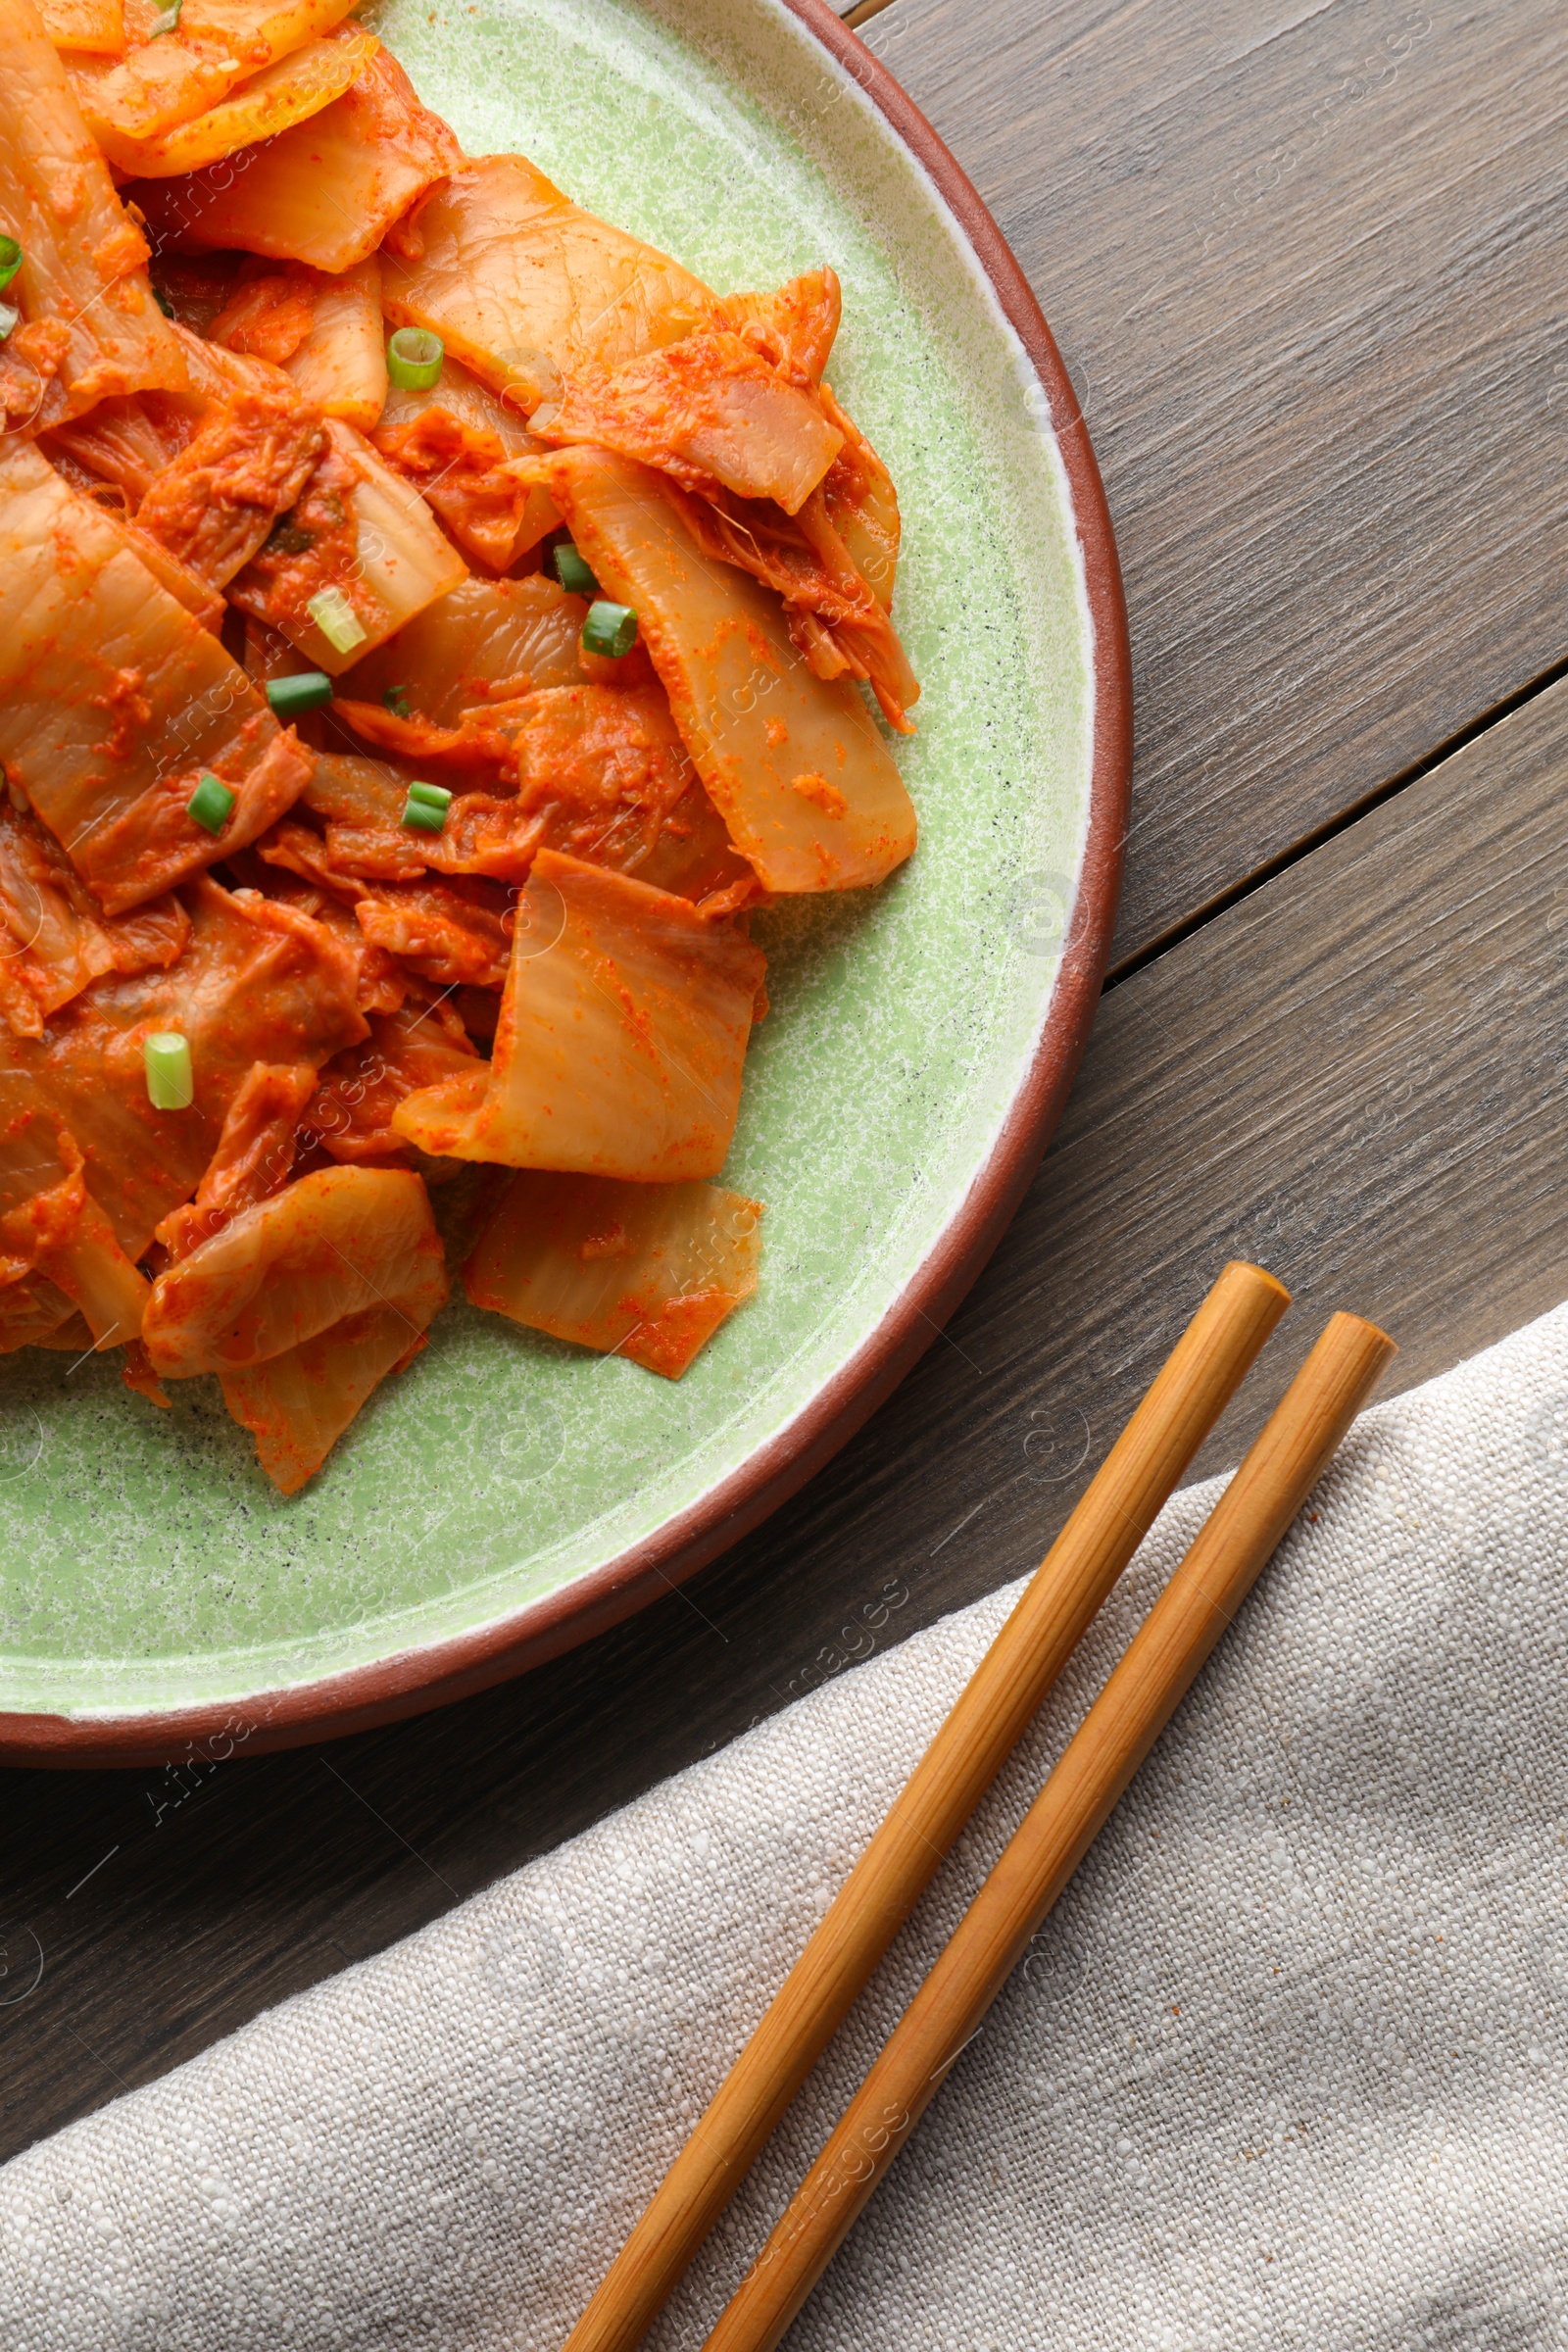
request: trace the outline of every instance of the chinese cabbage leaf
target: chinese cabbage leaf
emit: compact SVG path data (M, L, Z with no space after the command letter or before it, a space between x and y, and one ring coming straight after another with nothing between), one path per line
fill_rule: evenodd
M29 446L14 441L0 446L0 760L109 914L122 913L256 837L293 803L309 774L309 760L292 733L280 731L265 703L220 644L156 582L114 527ZM234 807L217 838L186 812L202 772L214 772L235 795Z
M406 1100L392 1117L395 1131L433 1154L577 1171L653 1183L710 1177L723 1165L737 1114L745 1051L766 962L760 951L727 923L709 921L685 900L547 850L540 852L516 906L514 943L491 1065Z
M638 610L640 630L695 763L738 849L771 892L811 892L878 883L915 848L916 816L895 763L853 685L817 677L794 645L778 600L740 570L700 551L660 474L608 453L574 448L552 461L551 477L558 501L569 514L577 543L609 595Z
M727 1315L757 1289L761 1206L740 1195L704 1184L643 1184L529 1170L512 1176L484 1224L463 1273L469 1301L565 1341L628 1358L669 1378L679 1378Z
M389 318L439 332L452 355L525 415L558 391L560 374L589 367L612 367L716 322L716 298L676 262L578 208L522 157L500 155L466 163L422 202L408 232L400 231L387 250L382 295Z

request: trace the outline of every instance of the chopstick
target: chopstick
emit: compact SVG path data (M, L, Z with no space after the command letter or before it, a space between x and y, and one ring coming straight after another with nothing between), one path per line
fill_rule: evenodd
M754 2266L709 2336L704 2352L772 2352L963 2047L974 2037L989 2007L1309 1493L1395 1348L1381 1330L1350 1315L1335 1315L1131 1643L836 2128Z
M645 2333L1018 1740L1076 1644L1291 1300L1283 1286L1256 1265L1232 1261L1217 1279L810 1939L566 2341L565 2352L628 2352Z

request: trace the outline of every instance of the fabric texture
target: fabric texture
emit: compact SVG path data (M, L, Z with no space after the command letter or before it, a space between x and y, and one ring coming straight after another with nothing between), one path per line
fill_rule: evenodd
M795 2352L894 2352L902 2348L1503 2352L1568 2343L1568 1720L1564 1702L1568 1307L1432 1385L1365 1415L787 2339ZM548 2351L567 2328L1010 1603L1007 1592L898 1643L895 1592L875 1657L402 1944L272 2011L201 2058L30 2150L0 2173L0 2340L20 2352ZM666 2352L695 2348L1215 1494L1212 1486L1177 1496L652 2337Z

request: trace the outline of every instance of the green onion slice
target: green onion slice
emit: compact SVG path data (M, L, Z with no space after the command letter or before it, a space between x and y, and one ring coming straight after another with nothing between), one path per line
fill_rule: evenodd
M450 805L453 795L450 789L420 780L416 780L410 783L407 789L409 798L445 810Z
M195 793L187 805L187 814L197 823L216 837L220 833L235 805L237 795L211 772L206 770L201 776Z
M23 248L16 240L8 235L0 235L0 291L8 287L19 271L24 258Z
M149 1033L144 1044L144 1064L148 1097L152 1106L162 1110L177 1110L190 1106L194 1093L191 1052L188 1040L180 1033Z
M182 0L170 0L170 4L164 8L151 25L148 37L153 38L176 30L180 23Z
M638 634L638 617L634 609L601 600L591 606L581 633L581 643L584 649L602 656L618 659L630 652L636 643Z
M386 355L388 375L392 384L401 390L429 390L439 381L444 356L444 343L440 336L425 329L405 327L395 331L388 341Z
M408 698L410 689L406 686L393 685L384 690L382 697L383 707L401 719L409 720L413 717Z
M347 655L365 642L368 634L343 592L334 586L320 591L307 602L306 612L336 652Z
M591 567L573 543L566 541L558 544L554 551L554 563L558 579L566 591L593 599L600 595L600 585Z
M442 800L422 797L420 787L411 785L401 819L404 828L440 832L446 822L448 795ZM436 788L424 787L422 793L433 793Z
M265 689L268 702L274 713L284 717L298 715L320 707L332 699L333 691L332 680L324 673L317 671L281 677L268 681Z

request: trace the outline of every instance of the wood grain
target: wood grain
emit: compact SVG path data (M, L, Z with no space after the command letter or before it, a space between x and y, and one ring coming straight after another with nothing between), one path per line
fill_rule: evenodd
M1203 7L1034 0L985 14L982 39L969 0L895 0L860 31L957 153L1028 272L1080 391L1110 500L1131 611L1138 729L1132 854L1114 957L1124 961L1552 667L1565 654L1560 584L1568 567L1568 367L1559 325L1568 260L1568 49L1556 0L1216 1Z
M1398 1381L1419 1382L1568 1294L1568 687L1553 689L1108 995L1058 1141L997 1257L948 1333L848 1451L763 1529L681 1592L570 1657L467 1704L322 1751L159 1774L5 1774L0 1857L7 1939L0 2004L0 2153L9 2153L129 2084L149 2080L272 2002L392 1940L864 1656L1035 1564L1219 1266L1234 1255L1268 1264L1298 1301L1199 1467L1236 1460L1330 1308L1351 1304L1399 1336Z
M576 2324L564 2352L634 2352L672 2291L1025 1730L1106 1596L1291 1301L1282 1286L1256 1266L1232 1262L1221 1273L836 1895Z
M1327 1466L1395 1349L1388 1336L1358 1317L1336 1313L1155 1602L858 2088L707 2341L707 2352L772 2352L994 2000Z

